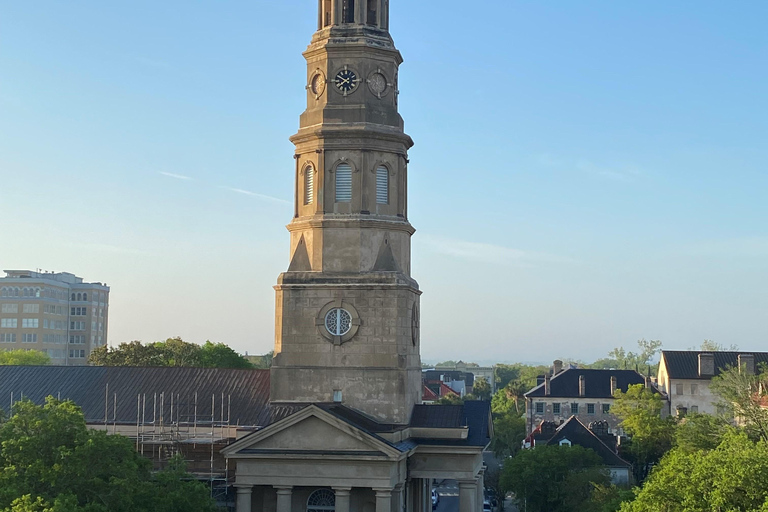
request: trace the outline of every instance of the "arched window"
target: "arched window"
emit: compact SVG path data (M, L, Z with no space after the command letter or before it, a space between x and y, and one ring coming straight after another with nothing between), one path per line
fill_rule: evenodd
M340 203L351 202L352 196L352 167L348 164L341 164L336 167L335 188L335 202Z
M74 293L72 293L71 297L71 301L76 301L76 294Z
M15 297L19 297L20 295L20 289L18 288L14 288L14 295Z
M342 8L342 23L354 23L355 19L354 6L356 0L342 0L343 3Z
M307 166L304 171L304 185L305 189L304 200L304 204L307 205L312 204L314 199L314 168L311 166Z
M0 296L3 297L7 297L8 292L6 288L2 288L0 291Z
M87 293L83 293L83 301L87 301L88 300L87 295Z
M335 493L329 489L320 489L313 492L308 499L307 504L307 512L335 512Z
M41 296L41 290L40 288L36 288L35 290L35 294L34 296L38 298Z
M78 302L82 300L82 295L81 293L77 293L76 299Z
M389 204L389 172L387 168L383 166L379 166L376 171L376 199L378 204Z

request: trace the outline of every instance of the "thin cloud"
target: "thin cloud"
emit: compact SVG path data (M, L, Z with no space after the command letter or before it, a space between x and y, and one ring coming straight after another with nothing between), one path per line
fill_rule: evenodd
M236 193L248 196L267 200L284 204L291 204L291 202L284 199L278 198L271 196L243 189L233 187L225 186L220 186L220 188Z
M474 262L498 264L512 264L520 266L529 266L536 263L572 263L573 259L543 253L523 250L486 243L447 238L432 235L422 234L417 240L424 243L434 251L445 255Z
M180 180L192 180L194 179L188 176L177 174L165 172L159 172L159 174Z

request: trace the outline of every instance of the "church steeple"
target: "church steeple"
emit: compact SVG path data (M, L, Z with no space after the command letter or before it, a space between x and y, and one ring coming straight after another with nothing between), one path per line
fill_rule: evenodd
M415 231L408 221L407 195L408 151L412 145L398 110L398 72L402 59L388 32L388 0L319 0L318 29L304 55L307 62L307 107L300 117L299 130L291 139L295 148L295 216L287 227L292 236L289 270L280 276L277 287L275 358L272 371L272 400L277 401L327 402L335 399L385 421L406 424L413 404L420 402L421 388L418 330L419 286L411 277L411 236Z

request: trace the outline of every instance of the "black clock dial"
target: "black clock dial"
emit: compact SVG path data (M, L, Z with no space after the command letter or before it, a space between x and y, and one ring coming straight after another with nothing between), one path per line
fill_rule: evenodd
M343 92L349 92L356 88L358 84L358 78L356 74L352 71L347 69L341 71L336 75L335 80L335 84L338 89Z

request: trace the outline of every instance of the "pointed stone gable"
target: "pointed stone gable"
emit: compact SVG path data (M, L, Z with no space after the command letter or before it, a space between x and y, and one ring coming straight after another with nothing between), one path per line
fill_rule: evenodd
M288 270L290 272L305 272L312 271L310 260L308 254L304 236L302 236L296 248Z
M391 271L396 272L400 270L398 266L390 245L386 237L383 241L378 254L377 259L372 270L375 271Z

